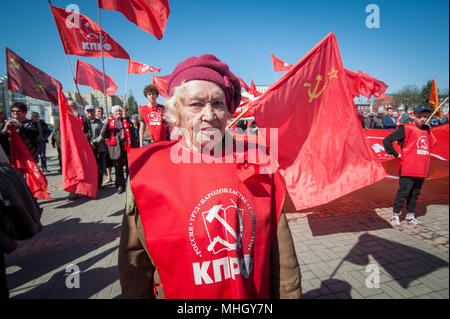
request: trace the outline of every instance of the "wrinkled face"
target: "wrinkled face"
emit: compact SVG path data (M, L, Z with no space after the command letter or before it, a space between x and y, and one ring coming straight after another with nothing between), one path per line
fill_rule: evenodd
M121 109L118 109L113 112L113 116L115 119L119 119L122 118L122 113L123 113Z
M148 102L152 105L156 105L156 101L158 96L155 92L149 92L146 97L147 97Z
M40 117L38 113L33 113L32 116L32 120L36 122L38 121Z
M417 127L421 128L425 123L431 115L431 112L425 111L417 114L413 114L414 123L415 123Z
M197 150L207 145L209 146L214 145L222 141L224 134L227 121L231 116L226 107L226 100L224 92L219 86L212 82L206 81L194 80L186 83L185 90L184 105L179 105L179 126L184 129L185 133L189 139L190 146Z
M96 118L101 119L103 118L104 111L102 111L104 110L99 108L95 110L95 114Z

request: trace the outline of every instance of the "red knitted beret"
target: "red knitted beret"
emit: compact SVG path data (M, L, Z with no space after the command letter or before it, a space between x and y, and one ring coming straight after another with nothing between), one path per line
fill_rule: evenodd
M167 89L170 96L172 96L176 87L180 85L182 81L201 80L211 81L221 87L225 94L227 107L230 113L234 113L236 109L239 105L241 100L241 86L239 80L229 69L228 65L219 60L218 58L210 54L205 54L198 57L190 57L177 65L168 80Z

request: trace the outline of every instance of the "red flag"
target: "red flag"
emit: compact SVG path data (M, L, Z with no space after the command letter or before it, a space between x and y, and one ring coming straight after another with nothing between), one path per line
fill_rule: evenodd
M160 72L161 69L159 68L155 68L146 64L141 63L130 59L129 62L128 69L128 73L139 74L144 74L150 72Z
M95 198L97 193L97 164L91 146L84 133L82 128L73 112L67 105L67 101L62 91L62 87L60 84L58 88L59 96L60 126L61 136L62 169L63 181L63 189L68 192L80 194Z
M30 97L51 102L55 105L58 105L57 90L57 85L59 82L42 71L27 62L20 57L8 48L6 48L7 71L8 77L8 84L9 90L17 92Z
M432 106L432 110L431 108L432 114L436 108L439 107L440 103L439 102L439 98L436 84L435 77L433 77L431 92L430 99L429 97L429 102ZM442 118L441 111L440 109L435 113L434 117L435 116L441 120Z
M101 43L103 46L103 53L104 57L129 59L128 53L106 32L102 29L101 31L102 37L102 44L100 38L100 28L96 23L86 16L72 11L70 11L50 5L64 49L67 54L90 57L101 57Z
M254 80L251 80L250 93L251 94L255 97L261 96L263 94L258 91L257 90L255 85L253 81Z
M91 65L78 59L77 58L76 77L76 83L88 86L92 88L100 91L104 93L103 80L103 73ZM114 82L113 78L105 74L106 95L112 96L116 93L118 88Z
M290 70L290 69L294 66L290 64L279 59L272 54L271 55L273 63L274 70L275 72L286 71Z
M278 159L280 171L286 181L287 189L297 210L304 209L326 203L361 188L383 179L386 174L381 163L376 157L367 141L355 115L355 110L352 98L347 89L346 76L334 34L330 33L290 70L277 81L260 97L250 103L255 105L254 116L259 128L277 128L278 138L278 145L273 145L267 135L265 137L273 156ZM335 125L341 120L346 125Z
M159 40L162 38L170 11L168 0L98 0L98 7L107 10L112 10L121 12L130 22L132 22L145 31L153 35Z
M388 86L388 85L372 76L360 70L356 73L350 70L346 69L345 70L347 77L348 88L352 96L355 97L362 95L369 99L372 95L379 99L383 99L385 96L385 92Z
M42 172L29 151L26 147L18 133L16 131L14 127L9 128L10 138L11 160L10 165L14 167L24 175L28 186L31 192L35 198L50 200L51 198L47 191L47 180L45 176Z
M241 87L243 87L246 92L250 92L250 88L248 86L242 79L238 77L239 81L241 85Z
M169 97L167 90L167 82L170 75L162 76L158 77L154 75L152 77L152 83L158 88L159 92L159 93L162 97L167 98Z

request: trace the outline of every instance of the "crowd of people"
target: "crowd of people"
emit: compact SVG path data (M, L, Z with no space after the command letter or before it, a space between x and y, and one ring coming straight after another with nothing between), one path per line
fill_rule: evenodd
M378 129L395 130L401 125L413 123L414 121L413 111L409 112L405 112L405 107L402 105L400 105L395 112L393 107L388 106L385 110L381 108L378 110L377 114L369 112L364 112L358 114L363 129ZM440 119L434 116L430 119L429 126L431 127L445 124L449 122L447 113Z
M159 91L155 85L147 85L143 91L148 103L139 107L139 114L129 115L127 109L118 105L112 106L112 112L105 117L103 107L84 106L84 115L79 114L77 104L72 100L68 104L81 126L95 156L99 190L112 181L112 167L115 171L114 185L118 194L127 193L119 246L118 265L122 295L127 298L300 298L302 294L300 270L292 238L282 206L286 190L280 173L259 173L259 163L247 163L249 145L233 139L226 127L241 100L241 88L239 80L229 69L227 65L211 54L198 57L190 57L176 66L167 83L169 98L163 106L157 103ZM404 108L380 110L377 115L366 113L360 117L362 128L394 130L384 141L386 152L401 159L400 184L394 203L391 225L395 228L400 227L399 214L405 202L407 203L407 222L413 225L422 225L414 216L414 208L424 180L428 175L430 165L428 148L436 142L426 122L431 115L428 105L418 105L411 114L404 112ZM4 150L6 161L10 156L9 128L15 128L36 162L40 160L42 171L48 171L45 148L50 138L52 146L57 149L59 164L62 172L60 125L56 116L52 136L47 124L35 112L28 120L26 104L16 102L11 105L12 119L6 119L4 111L0 111L0 151ZM173 162L171 155L174 149L186 150L191 157L202 153L200 165ZM256 135L258 129L254 120L241 120L235 124L234 130ZM4 260L0 259L1 274L0 287L4 281ZM36 217L41 213L34 199L32 215ZM392 142L399 142L403 154L395 152ZM236 165L231 159L244 158L243 165ZM0 247L0 257L12 249ZM223 145L219 154L215 152L215 145ZM68 198L74 201L79 195L71 193ZM40 224L35 221L35 228L30 234L39 230ZM415 142L417 138L425 140L422 146ZM227 139L233 140L233 144L226 144Z

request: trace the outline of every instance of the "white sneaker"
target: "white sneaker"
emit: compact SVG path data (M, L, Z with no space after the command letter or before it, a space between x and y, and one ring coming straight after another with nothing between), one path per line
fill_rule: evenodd
M390 223L393 228L400 229L402 228L400 222L399 218L393 216L392 218L391 216L389 223L390 221Z

